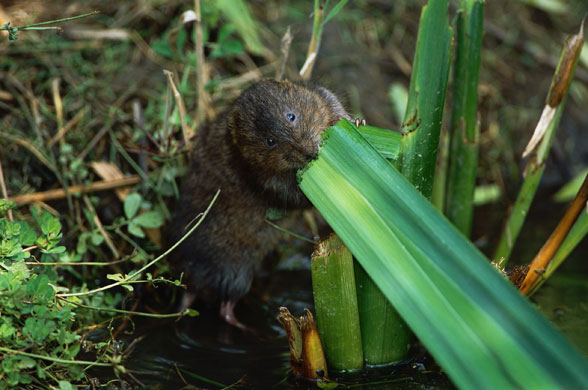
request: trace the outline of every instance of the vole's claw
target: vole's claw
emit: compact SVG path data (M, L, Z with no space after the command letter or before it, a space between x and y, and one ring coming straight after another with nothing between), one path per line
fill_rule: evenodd
M355 126L358 127L361 125L364 126L366 126L366 121L365 119L361 119L358 118L354 119Z

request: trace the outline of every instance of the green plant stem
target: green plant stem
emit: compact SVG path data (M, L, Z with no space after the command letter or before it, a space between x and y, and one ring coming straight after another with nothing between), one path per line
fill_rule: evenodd
M544 154L542 159L537 155L532 155L527 163L524 171L525 173L523 184L513 205L504 226L493 257L496 262L500 263L502 268L506 266L510 257L513 248L527 215L545 168L547 154ZM563 111L565 100L558 109L550 126L553 130L548 133L541 144L550 146Z
M407 106L402 126L402 161L401 170L403 174L426 197L430 199L432 192L433 178L437 160L437 152L442 121L451 54L452 31L447 21L448 0L431 0L423 9L420 21L415 56L411 78Z
M306 58L304 65L300 71L300 75L303 80L309 80L311 77L312 71L317 58L321 40L323 28L323 8L320 4L319 0L314 0L314 7L313 31Z
M195 44L196 58L196 66L197 86L198 96L196 122L199 123L203 123L208 117L210 98L205 88L207 81L207 77L205 61L203 36L202 27L202 21L200 5L200 0L194 0L194 4L196 19L194 25L194 34L196 45Z
M90 291L75 293L68 293L56 294L56 296L61 297L81 296L88 295L98 292L107 290L120 285L128 283L144 271L168 255L174 250L191 234L199 227L208 214L219 195L221 190L219 189L216 193L205 211L200 216L198 222L179 240L166 251L143 267L135 272L129 275L122 280Z
M123 314L127 314L137 316L156 318L166 318L181 317L187 315L191 309L187 309L181 312L164 314L157 314L151 313L130 311L124 310L105 307L90 306L68 300L61 297L57 298L69 304L70 304L87 309L98 311L111 312Z
M303 241L316 245L317 243L316 241L312 240L288 230L274 223L267 219L264 221L267 223L275 229L279 231L292 236Z
M439 146L437 160L437 164L433 181L433 186L431 198L431 202L440 212L445 213L445 208L446 194L448 170L449 158L449 134L446 128L442 128L440 135Z
M228 389L232 388L232 386L228 386L219 382L212 380L197 374L191 372L186 369L178 368L179 372L180 371L186 375L193 378L204 382L218 387L222 389Z
M385 296L357 261L355 261L354 265L362 343L365 363L374 366L398 362L406 359L409 348L413 338L413 334Z
M363 360L362 345L354 271L353 258L351 253L336 234L332 234L319 242L312 256L311 262L312 280L316 315L319 333L324 349L328 365L336 370L357 370L363 368Z
M130 237L121 230L120 227L116 227L114 230L116 234L120 236L122 238L128 243L136 250L142 255L148 258L148 253ZM127 225L126 221L124 225L121 226Z
M111 262L41 262L22 262L26 265L39 266L109 266L126 261L127 260L118 260Z
M149 177L141 167L136 163L134 159L130 157L126 151L116 138L115 134L109 129L111 140L116 148L126 161L134 168L138 175L142 178L145 183L149 183L150 181Z
M454 70L452 116L450 126L450 147L445 206L445 214L464 235L470 236L473 217L473 198L476 180L479 143L480 122L477 117L477 107L478 97L477 92L483 30L484 0L464 0L457 17L456 28L456 40Z
M0 351L7 353L12 353L16 354L44 360L62 364L88 365L94 366L111 367L113 364L96 362L75 360L69 360L63 359L42 355L25 352L4 347L0 347Z
M536 191L543 173L548 155L564 108L569 88L584 41L583 24L578 34L571 36L565 43L546 98L546 102L541 117L532 137L522 156L531 155L525 169L525 178L521 189L506 222L494 255L494 260L505 268Z
M65 18L42 22L31 24L26 25L19 27L14 27L20 30L28 29L32 29L32 27L42 26L45 25L58 23L63 22L79 19L98 14L101 12L96 10L90 13L80 15L72 17ZM7 28L2 27L0 30L7 30Z

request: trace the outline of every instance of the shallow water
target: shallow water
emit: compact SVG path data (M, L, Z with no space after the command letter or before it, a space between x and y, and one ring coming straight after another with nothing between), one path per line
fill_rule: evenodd
M247 389L294 389L317 388L313 383L296 382L289 374L289 357L288 344L284 333L276 318L279 306L286 306L296 315L300 315L306 307L312 308L312 296L309 270L283 271L273 273L265 295L271 297L265 301L252 294L238 305L236 313L239 318L261 334L261 338L245 334L220 320L214 310L204 310L199 317L184 318L180 321L138 321L133 337L146 336L136 347L126 366L149 388L180 389L187 383L201 388L214 389L226 387L241 381L238 388ZM393 385L395 389L423 389L440 390L453 388L452 384L422 348L416 347L412 352L413 359L403 365L371 370L368 375L348 375L343 378L344 383L356 385L352 388L367 389L386 389Z
M536 303L541 312L556 325L569 340L588 358L588 281L585 275L579 274L556 274L539 290L532 298Z
M290 260L280 264L278 269L264 275L256 281L252 293L237 305L236 312L239 319L257 331L262 337L247 335L219 319L216 310L204 309L198 317L167 321L135 319L136 330L128 342L140 336L146 336L137 346L125 365L139 380L152 389L181 389L188 384L208 389L219 389L238 383L237 389L295 389L316 388L315 384L296 382L289 374L289 351L284 332L275 318L280 306L287 306L295 316L301 315L305 308L313 308L309 260L294 254ZM588 268L585 263L586 252L579 247L560 269L532 298L542 313L556 325L572 343L588 358ZM426 389L435 390L454 389L453 385L420 345L411 350L411 359L407 364L378 370L371 370L367 376L344 376L342 382L360 389ZM548 232L523 233L523 243L539 242ZM112 377L112 372L104 372L105 377ZM297 253L310 253L310 250L302 250Z
M289 375L289 356L287 342L278 322L273 320L280 305L287 305L293 312L300 314L304 307L312 307L309 272L304 271L280 271L273 275L274 284L270 288L272 298L266 302L251 296L239 305L237 313L242 320L263 334L262 338L247 335L219 320L215 311L204 310L199 317L185 318L180 321L153 321L139 322L134 336L146 335L145 339L139 343L127 365L141 381L151 388L180 389L188 383L202 388L215 389L226 387L241 381L238 388L247 389L294 389L315 388L313 384L296 382ZM584 355L588 357L588 282L582 275L557 275L540 289L533 299L545 316L551 320ZM412 351L413 360L405 365L372 371L368 377L347 376L342 381L361 389L386 389L392 386L396 389L450 389L454 386L422 349L417 348ZM294 280L297 285L296 289L288 289ZM275 291L278 285L284 288L280 291Z

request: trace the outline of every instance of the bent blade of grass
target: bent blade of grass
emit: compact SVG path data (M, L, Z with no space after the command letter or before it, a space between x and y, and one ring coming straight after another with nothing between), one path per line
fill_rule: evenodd
M529 295L531 295L548 279L575 248L580 242L583 239L588 235L588 211L584 211L579 217L559 249L554 256L552 260L546 268L545 273L539 282L534 286Z
M401 142L402 136L400 133L395 131L368 126L361 126L357 129L363 137L387 160L394 161L398 159L400 155Z
M477 116L477 92L483 30L484 1L480 0L467 0L462 2L461 9L457 16L456 29L456 44L454 69L452 116L450 126L450 147L445 205L445 214L463 234L469 237L471 230L473 215L473 197L476 180L479 142L480 121Z
M247 4L244 0L217 0L216 5L223 14L234 26L245 42L249 50L253 53L259 55L263 55L266 50L262 43L258 32L260 28L258 21L252 15Z
M372 148L349 122L343 121L326 132L319 156L300 176L300 187L329 223L408 324L458 386L465 389L530 388L586 388L588 384L588 363L489 263L487 259L436 210L397 170Z
M564 215L548 239L530 264L529 269L524 280L518 289L524 294L529 294L531 290L535 290L535 286L547 277L545 272L549 265L580 216L586 214L586 207L588 203L588 175L587 175L580 189ZM553 272L553 267L551 273Z
M530 141L525 150L523 156L530 155L525 171L525 178L523 184L506 222L494 255L494 260L498 262L504 258L500 266L505 267L524 222L542 176L554 136L559 124L566 100L568 91L583 44L583 24L579 33L569 38L564 45L557 68L553 77L541 118Z
M449 25L447 17L448 4L447 0L431 0L423 9L419 25L419 29L407 104L402 127L402 172L427 198L431 197L440 133L442 122L449 69L453 32Z

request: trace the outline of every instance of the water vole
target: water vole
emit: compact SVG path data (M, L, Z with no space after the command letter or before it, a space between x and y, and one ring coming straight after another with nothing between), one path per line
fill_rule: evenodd
M265 256L277 246L278 233L264 221L267 209L298 210L308 208L310 204L297 185L296 172L317 156L321 139L320 133L348 116L335 95L323 87L313 84L265 80L253 84L240 95L228 110L218 116L214 121L200 129L193 150L189 176L183 182L180 200L168 232L172 244L184 235L186 225L209 204L217 190L221 189L219 197L206 218L190 237L182 243L170 257L172 265L183 272L188 289L183 305L189 306L195 297L204 301L221 303L220 314L228 323L244 328L233 313L234 304L249 291L253 278Z

